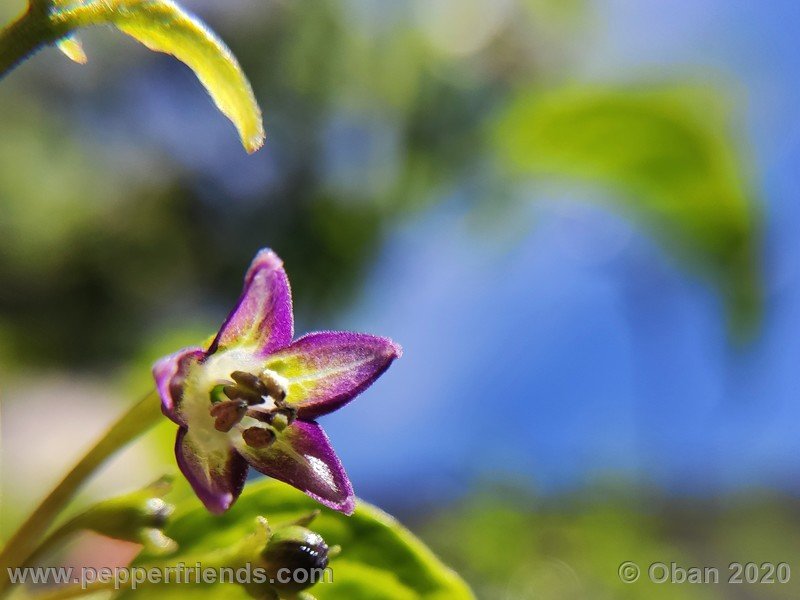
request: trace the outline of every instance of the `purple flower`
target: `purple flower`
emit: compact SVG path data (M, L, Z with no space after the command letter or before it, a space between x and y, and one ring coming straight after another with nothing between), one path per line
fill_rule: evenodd
M153 370L165 415L179 425L175 449L178 466L209 511L223 513L236 501L244 486L248 465L262 473L292 485L327 506L350 515L354 511L355 497L348 477L316 418L338 409L372 384L401 353L400 347L387 338L347 332L314 332L293 341L293 316L290 286L280 258L270 250L261 250L246 273L243 294L206 351L199 347L185 348L157 362Z

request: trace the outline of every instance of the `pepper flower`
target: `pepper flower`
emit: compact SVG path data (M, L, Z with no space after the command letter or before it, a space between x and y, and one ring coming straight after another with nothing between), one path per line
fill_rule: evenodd
M220 514L231 507L243 489L249 465L261 473L290 484L330 508L351 515L356 505L351 484L324 431L315 419L340 408L370 386L401 353L400 347L387 338L358 333L326 331L307 334L293 341L292 293L281 259L268 248L258 253L246 274L243 294L208 347L188 347L158 361L153 370L164 414L179 426L175 448L178 466L208 510Z

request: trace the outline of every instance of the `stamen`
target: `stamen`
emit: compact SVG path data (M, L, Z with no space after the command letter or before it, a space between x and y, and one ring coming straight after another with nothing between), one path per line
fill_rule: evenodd
M213 405L210 409L210 415L215 418L215 430L222 432L228 432L237 424L241 421L247 412L248 406L247 402L240 400L228 400Z
M223 392L230 400L244 400L250 405L260 404L264 402L263 395L249 389L241 387L240 385L227 385L223 387Z
M286 405L270 411L266 411L258 409L251 409L246 412L247 416L259 421L273 426L276 430L281 431L293 423L296 418L296 408Z
M265 387L262 382L257 376L245 371L235 371L230 375L239 386L255 392L259 395L268 395L268 391Z
M285 383L277 378L271 371L266 370L261 373L260 380L266 389L269 396L271 396L275 401L282 402L287 397L287 391Z
M242 436L246 444L252 448L261 449L269 447L274 442L276 438L275 434L271 430L260 427L250 427L242 432Z
M270 411L266 411L255 409L251 409L246 412L247 416L252 418L263 423L271 424L275 412Z

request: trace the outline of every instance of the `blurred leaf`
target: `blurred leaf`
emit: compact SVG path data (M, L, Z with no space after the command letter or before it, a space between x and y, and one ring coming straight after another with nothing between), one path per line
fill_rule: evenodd
M264 140L264 134L261 113L249 83L232 53L204 24L170 0L98 0L77 4L62 1L51 19L69 30L92 25L111 24L140 42L152 50L172 55L189 66L207 89L217 106L236 126L246 150L252 153L260 148Z
M758 216L751 199L723 116L725 112L714 94L689 89L570 89L541 94L524 90L512 102L498 124L496 142L514 173L576 178L589 183L606 185L622 194L614 199L641 221L682 260L711 277L723 291L733 327L743 334L758 322L760 314L760 279L757 255L759 232Z
M416 538L391 517L361 501L351 518L325 508L310 527L321 535L329 545L342 545L342 553L331 562L333 581L318 584L309 591L320 600L334 599L359 600L456 600L473 598L472 593L459 577L444 565ZM179 514L164 531L179 542L180 551L171 560L171 564L185 563L193 566L198 556L235 545L252 532L255 518L260 515L266 516L273 528L290 522L320 507L317 503L288 486L272 480L263 480L249 485L232 509L222 516L211 515L193 499L178 506ZM229 585L204 587L207 597L248 598L243 588ZM147 591L154 597L165 598L183 591L187 586L171 586L162 585ZM142 554L137 560L138 565L151 562L154 557Z
M529 9L535 16L546 21L548 24L555 23L566 23L571 22L585 15L587 11L587 4L586 0L524 0L523 5Z
M586 487L574 494L545 499L537 498L521 489L503 487L486 489L443 511L424 527L430 541L473 585L481 598L511 598L517 600L716 600L733 596L717 593L714 586L686 585L659 585L649 581L645 571L635 584L621 582L618 573L620 564L634 560L641 566L662 562L684 565L726 565L725 556L694 556L675 536L670 527L674 524L658 513L659 504L647 496L637 497L635 490L624 488L620 498L602 497Z

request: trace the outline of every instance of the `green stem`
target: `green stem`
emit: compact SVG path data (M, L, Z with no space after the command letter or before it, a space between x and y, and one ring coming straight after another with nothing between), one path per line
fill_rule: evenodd
M10 585L8 570L16 568L27 563L32 554L37 551L41 540L60 513L84 483L107 459L158 422L162 416L155 392L153 390L132 407L115 423L86 455L82 458L55 488L42 502L9 540L0 552L0 596Z
M60 545L66 539L78 531L80 531L81 519L83 515L79 515L77 518L71 519L46 536L29 555L22 566L29 566L35 564L41 557Z
M0 31L0 80L22 62L43 47L56 41L60 36L51 25L49 17L50 2L40 1L31 3L28 9L23 15Z

